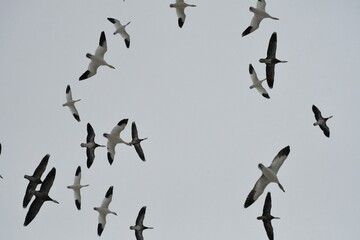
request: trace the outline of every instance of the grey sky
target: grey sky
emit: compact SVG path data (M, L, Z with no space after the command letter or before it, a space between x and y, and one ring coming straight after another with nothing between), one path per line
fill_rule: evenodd
M261 214L266 193L247 209L243 208L244 201L261 173L257 166L258 162L268 166L279 150L290 144L291 152L278 174L286 193L282 192L276 184L270 184L265 191L272 192L272 214L282 219L273 221L275 239L358 239L360 184L358 171L360 164L358 123L360 119L357 69L359 65L360 31L356 24L360 22L360 1L292 1L268 0L266 9L272 16L279 17L279 21L265 19L258 30L245 37L240 36L249 24L253 14L247 8L257 5L255 0L237 1L188 1L198 7L186 9L187 18L182 29L178 28L176 12L168 6L174 1L92 1L25 1L1 1L0 15L1 43L0 134L2 153L0 157L1 190L0 239L89 239L96 239L97 213L92 207L99 206L109 186L114 185L113 200L109 207L119 215L109 215L101 239L135 239L134 232L129 230L142 206L148 206L144 224L156 228L144 232L145 240L254 239L267 239L262 223L255 218ZM109 132L122 118L129 118L129 123L121 135L124 140L131 139L131 122L136 121L140 137L149 137L142 144L148 162L142 163L134 149L124 145L117 146L113 166L108 165L105 148L96 150L96 158L91 168L87 170L85 149L79 147L86 137L86 125L89 121L95 130L97 143L106 144L103 132ZM23 228L26 211L21 205L27 183L23 175L32 173L44 155L51 155L45 175L55 166L57 173L50 195L61 204L46 202L33 222ZM260 79L265 78L265 65L258 62L260 58L265 57L269 38L275 30L278 38L278 58L290 62L277 65L274 88L267 91L272 99L265 99L255 90L249 90L251 82L247 66L252 63ZM87 68L89 61L85 56L86 52L94 53L102 30L106 33L108 48L105 58L115 69L100 67L96 75L79 83L78 78ZM65 188L72 183L77 165L82 167L82 183L91 185L82 190L82 211L76 210L72 191ZM315 121L311 105L316 104L324 116L335 115L327 122L332 135L327 139L318 127L311 126ZM127 29L131 37L131 47L127 50L121 36L112 34L115 29L106 17L118 18L122 23L131 22ZM69 83L74 97L83 99L76 104L82 122L75 121L68 109L61 106L65 101L65 89Z

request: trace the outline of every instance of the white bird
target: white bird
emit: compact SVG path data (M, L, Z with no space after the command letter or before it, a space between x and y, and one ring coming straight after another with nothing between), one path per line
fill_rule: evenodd
M270 182L274 182L277 183L281 190L285 192L285 191L281 184L280 183L276 174L289 154L290 152L290 147L288 146L279 151L279 152L275 157L269 167L265 167L261 162L258 166L261 171L262 171L262 175L261 176L255 184L253 188L246 199L244 206L246 208L253 204L264 191L266 187Z
M106 193L105 198L104 198L100 207L94 207L94 210L98 211L99 214L98 219L98 225L97 232L100 237L104 229L106 222L106 215L110 213L116 215L118 214L115 212L110 211L108 207L109 207L109 205L112 200L113 190L113 186L111 186Z
M84 185L82 185L80 184L81 178L81 168L82 167L78 166L75 174L74 181L73 185L69 186L67 186L68 189L72 189L74 192L75 204L78 210L82 209L81 208L81 197L80 190L81 188L89 186L88 184Z
M125 27L131 23L129 22L124 25L121 24L119 20L112 18L106 18L112 23L113 23L116 29L114 33L112 34L120 34L122 38L123 38L126 46L128 49L130 46L130 37L128 33L126 31Z
M327 118L322 117L320 110L314 105L312 105L312 109L315 116L316 122L312 124L315 126L319 126L323 132L326 137L330 137L330 130L328 126L326 125L326 121L334 116L331 116Z
M100 145L95 142L95 134L93 129L89 122L87 125L87 134L86 143L81 143L80 146L86 148L87 160L87 167L90 168L95 158L95 149L98 147L105 147L104 145Z
M134 146L136 151L138 154L138 155L142 161L145 161L145 158L143 150L140 144L141 142L142 141L148 139L146 138L141 139L138 137L138 133L137 128L135 122L132 122L132 140L129 144Z
M256 8L252 7L249 8L250 11L254 13L254 15L252 19L249 27L242 33L242 37L243 37L258 29L261 22L264 18L270 18L275 20L279 20L278 18L270 16L265 10L266 3L265 0L257 0L257 4Z
M103 134L104 137L108 139L107 144L108 155L107 153L108 160L110 164L110 166L113 162L115 154L115 146L119 143L123 143L130 146L130 143L126 142L120 138L120 134L126 126L128 122L128 119L123 119L113 128L110 134L106 133Z
M176 0L176 3L170 5L171 8L176 8L176 11L178 19L178 24L181 29L185 21L186 16L184 10L187 7L196 7L196 5L190 4L185 3L184 0Z
M143 206L140 210L137 217L136 221L135 226L130 226L130 227L131 230L135 230L135 235L137 240L144 240L143 236L142 234L143 230L148 229L153 229L153 227L148 227L143 225L143 221L145 216L146 210L146 206Z
M74 104L82 99L73 100L70 85L68 85L66 89L66 104L65 102L62 106L66 107L65 106L69 107L70 110L75 119L79 122L80 122L80 118L77 110Z
M88 70L82 74L79 78L80 81L91 77L95 75L97 71L98 67L103 65L114 69L115 68L104 60L104 56L107 50L107 43L104 31L102 31L101 34L99 42L99 46L97 48L95 52L95 56L89 53L86 54L86 57L90 59L91 61L88 66Z
M266 78L262 80L259 80L255 71L252 65L253 64L249 64L249 71L251 79L253 83L254 84L250 86L250 89L256 88L260 94L264 97L269 99L270 98L267 92L263 86L262 87L262 82L266 80Z

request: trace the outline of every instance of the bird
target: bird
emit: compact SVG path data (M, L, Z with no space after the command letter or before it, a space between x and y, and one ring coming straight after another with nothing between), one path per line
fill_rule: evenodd
M78 166L75 173L74 181L73 185L69 186L66 187L69 189L73 189L74 192L75 204L78 210L81 210L81 197L80 190L81 188L89 186L88 184L84 185L82 185L80 184L81 178L81 168L82 167Z
M72 114L77 121L80 122L80 119L79 114L74 104L82 99L73 100L70 85L67 85L66 92L66 103L65 103L62 105L63 107L68 106Z
M270 97L265 89L262 85L262 82L266 80L266 78L262 80L259 80L256 73L254 68L253 68L252 64L249 64L249 71L251 79L253 83L254 84L250 86L250 89L256 88L261 95L266 98L269 99Z
M51 201L55 203L59 204L59 202L51 198L48 194L50 189L53 184L54 179L56 174L56 169L52 168L50 172L48 173L43 182L39 191L36 191L32 189L30 191L34 194L36 198L35 199L32 203L25 218L24 225L25 226L26 226L35 218L44 202L47 201Z
M170 4L171 9L172 8L176 8L176 11L178 19L178 24L181 29L185 21L186 16L184 10L187 7L196 7L196 5L190 4L185 3L184 0L176 0L176 3Z
M87 134L86 143L81 143L80 146L86 148L87 160L87 167L90 168L93 163L95 156L95 152L94 152L97 147L105 147L104 145L100 145L95 142L95 134L93 129L90 123L88 123L87 126Z
M142 234L143 230L148 229L153 229L153 227L148 227L143 225L143 221L145 216L146 208L146 206L143 206L140 210L137 217L135 224L135 226L130 226L131 231L132 230L135 230L135 235L137 240L144 240L143 236Z
M316 122L312 124L315 126L319 126L323 132L326 137L330 137L330 130L328 126L326 124L327 120L333 117L333 116L328 117L326 118L322 117L320 110L314 105L312 105L312 110L315 116Z
M104 56L107 50L107 43L104 31L102 31L100 36L99 45L96 50L94 55L93 55L89 53L86 54L86 57L90 59L91 61L88 66L88 70L83 73L79 78L80 81L91 77L95 75L99 66L107 66L113 69L115 69L112 65L108 64L104 59Z
M138 155L142 161L145 161L145 158L143 150L140 144L141 142L142 141L147 139L148 138L144 138L142 139L138 138L138 133L137 128L135 122L132 122L132 140L129 144L134 146L136 151L138 154Z
M23 208L26 208L29 203L30 202L33 195L33 193L32 193L36 188L38 184L42 183L41 177L43 173L46 169L50 155L48 154L46 154L41 161L34 171L32 176L26 175L24 175L24 178L28 180L29 180L28 186L27 186L25 194L23 201Z
M100 207L94 207L94 210L98 211L99 214L98 219L98 225L97 232L100 237L104 229L106 222L106 215L110 213L116 215L118 214L115 212L110 211L108 207L112 199L113 193L113 186L110 186L106 193L105 198L104 198Z
M125 27L131 23L129 22L124 25L121 24L119 20L112 18L106 18L112 23L113 23L116 29L114 33L113 33L114 35L118 33L119 33L124 40L126 47L129 48L130 46L130 37L128 33L126 31Z
M271 222L272 219L280 219L279 217L275 217L271 215L271 209L272 205L271 200L271 194L272 193L268 192L266 197L264 205L263 210L262 216L257 217L258 220L262 220L269 240L273 240L274 238L273 228Z
M273 17L266 12L265 10L266 4L265 0L257 0L257 4L256 8L252 7L249 8L250 11L254 13L254 15L250 23L250 26L247 28L245 30L242 34L242 38L243 37L253 32L257 29L258 29L261 22L264 18L270 18L274 20L279 20L279 18Z
M258 61L261 63L265 63L266 65L266 75L267 81L269 88L273 88L275 71L275 65L278 63L286 63L287 61L278 60L276 57L277 39L277 33L275 32L273 32L269 41L268 49L267 52L267 56L264 60L264 58L262 58Z
M244 206L246 208L253 204L263 192L266 187L270 182L274 182L277 183L281 190L285 192L284 188L283 187L280 183L276 174L282 165L289 154L290 152L290 146L286 146L286 147L279 151L278 153L273 160L270 166L266 168L262 163L258 164L259 169L263 172L261 176L257 181L247 197Z
M126 126L128 122L128 119L124 119L120 121L119 121L117 125L113 128L110 134L106 133L103 134L104 137L108 139L107 142L107 148L108 152L107 155L109 163L112 165L114 159L115 153L115 146L119 143L123 143L130 146L130 143L126 142L120 138L120 134Z
M0 154L1 156L2 147L1 142L0 145ZM1 176L0 174L0 178L4 178Z

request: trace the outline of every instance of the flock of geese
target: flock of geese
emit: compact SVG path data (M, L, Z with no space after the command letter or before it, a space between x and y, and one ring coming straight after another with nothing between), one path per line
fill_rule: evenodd
M29 182L25 191L23 202L24 209L30 204L29 208L24 221L24 226L29 225L37 215L45 201L51 201L60 204L49 196L49 192L53 184L56 174L56 170L54 166L42 181L42 176L46 169L50 156L46 154L36 168L31 176L27 175L24 176ZM269 183L276 183L283 192L285 191L279 180L277 174L290 152L290 146L286 146L278 152L269 167L267 167L260 163L258 166L262 173L245 200L244 207L247 208L253 204L262 194ZM129 119L122 119L113 127L110 133L104 133L103 135L107 140L107 158L110 165L112 164L115 158L115 149L117 145L122 143L129 146L133 146L142 162L146 160L143 150L140 143L147 138L139 138L136 124L133 121L131 126L132 142L125 142L120 136L121 133L127 125ZM286 63L276 58L277 38L277 34L275 31L270 38L266 58L261 58L259 61L266 64L266 78L262 80L258 79L256 72L252 64L249 64L249 73L253 83L249 89L255 88L264 97L268 99L270 98L269 94L262 84L266 80L269 88L272 89L274 85L275 67L277 63ZM101 66L106 66L113 69L115 68L105 61L104 57L107 50L107 43L104 30L100 35L99 44L94 54L87 53L86 57L90 59L88 69L79 77L79 81L85 80L96 75L97 69ZM265 10L266 5L265 0L257 0L257 6L248 8L254 15L249 25L241 35L244 37L258 29L262 20L266 18L277 20L279 19L268 14ZM113 186L110 186L105 194L100 206L93 209L99 213L98 220L97 233L100 237L106 225L106 216L109 214L118 215L109 209L113 194ZM87 168L91 167L95 158L95 149L98 147L106 147L95 142L95 133L93 128L90 123L87 123L87 133L86 142L79 145L86 149L87 160L86 163ZM269 240L274 240L273 228L270 220L278 218L271 215L271 193L267 192L262 215L256 219L262 220ZM88 184L81 185L81 168L79 165L75 172L73 185L67 186L68 189L72 189L74 193L75 205L78 210L81 210L81 188L89 186ZM144 229L153 229L143 225L146 209L144 205L140 210L136 219L135 225L129 228L135 231L136 240L144 240L142 233ZM196 5L188 4L181 0L176 0L176 3L170 4L170 8L175 8L178 19L178 25L181 29L185 22L186 16L184 10L187 7L195 7ZM124 40L126 48L130 48L130 36L125 29L130 23L122 25L120 21L114 18L107 18L115 27L114 35L119 34ZM312 110L315 116L316 122L312 125L320 127L326 137L330 137L330 131L326 123L332 116L325 118L314 104ZM80 116L75 106L80 99L73 100L70 84L66 88L66 102L62 105L69 108L74 118L80 123ZM0 143L0 155L2 146ZM31 202L33 197L36 198Z

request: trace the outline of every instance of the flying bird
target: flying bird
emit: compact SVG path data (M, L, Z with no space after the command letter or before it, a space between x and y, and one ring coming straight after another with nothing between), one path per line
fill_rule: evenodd
M138 155L142 161L145 161L145 158L143 150L140 144L141 142L142 141L148 139L146 138L141 139L138 137L138 133L137 128L135 122L132 122L132 140L129 144L134 146L136 151L138 154Z
M266 197L264 205L263 210L262 216L257 217L258 220L262 220L269 240L273 240L274 238L273 228L271 222L272 219L280 219L279 217L275 217L271 215L271 209L272 205L271 200L271 194L272 193L268 192Z
M87 160L87 167L90 168L95 158L95 149L98 147L105 147L104 145L100 145L95 142L95 134L93 129L89 122L87 125L87 134L86 143L81 143L80 146L86 148Z
M256 73L254 68L253 68L252 64L249 64L249 71L251 79L253 83L254 84L250 86L250 89L256 88L260 94L264 97L268 99L270 98L267 92L263 86L262 87L262 82L266 80L266 78L262 80L259 80Z
M2 147L1 142L0 145L0 154L1 156ZM0 174L0 178L4 178L1 176Z
M257 4L256 8L252 7L249 8L250 11L254 13L254 15L252 19L249 27L242 33L242 37L243 37L253 32L257 29L258 29L261 22L264 18L270 18L275 20L279 20L278 18L270 16L265 10L266 3L265 0L257 0Z
M67 186L68 189L72 189L74 192L75 204L78 210L82 209L81 208L81 197L80 190L81 188L89 186L88 184L84 185L82 185L80 184L81 178L81 168L82 167L78 166L76 171L73 185L69 186Z
M178 19L178 24L181 29L185 21L186 16L184 10L187 7L196 7L196 5L190 4L185 3L184 0L176 0L176 3L170 4L171 9L172 8L176 8L176 11Z
M114 69L115 68L104 60L104 56L107 50L107 44L105 34L102 30L99 42L99 46L97 48L95 52L95 56L89 53L86 54L86 57L90 59L91 61L88 66L88 70L82 74L79 78L80 81L91 77L95 75L99 66L107 66Z
M262 58L258 61L261 63L265 63L266 65L266 75L268 86L271 88L273 88L275 72L275 65L278 63L285 63L288 61L282 61L277 59L276 57L277 39L277 35L275 31L271 36L269 43L267 52L267 56L264 60L264 58Z
M126 126L128 122L128 119L123 119L113 128L110 134L106 133L103 134L104 137L108 139L107 144L108 155L107 153L108 160L110 164L110 166L113 162L115 154L115 148L118 143L123 143L130 146L130 143L126 142L120 138L120 134L122 130L123 131Z
M26 175L23 177L28 180L29 180L28 186L27 186L25 194L23 201L23 208L26 208L29 203L30 202L33 195L33 190L34 192L38 184L42 183L41 178L41 177L47 166L50 155L48 154L46 155L45 155L39 164L34 171L32 176Z
M319 126L323 132L326 137L330 137L330 130L328 126L326 124L327 120L333 117L333 116L328 117L326 118L322 117L320 110L314 105L312 105L312 110L315 116L316 122L312 124L315 126Z
M125 27L131 23L129 22L124 25L121 24L119 20L112 18L106 18L112 23L113 23L116 29L114 33L113 33L114 35L118 33L118 34L122 35L121 36L124 40L126 47L129 48L130 46L130 37L128 33L126 31Z
M276 175L279 169L282 165L289 154L290 152L290 147L288 146L279 151L279 152L275 157L269 167L265 167L261 162L258 166L262 173L261 177L258 179L253 188L246 199L244 206L246 208L253 204L263 192L266 187L269 183L273 182L277 183L281 190L285 192L284 188L283 188L278 179L277 175Z
M68 106L72 114L77 121L80 122L80 118L77 110L74 104L82 99L73 100L70 85L67 85L66 92L66 103L65 103L61 106Z
M40 191L36 191L32 189L29 191L34 194L36 198L35 199L32 203L25 218L24 226L26 226L35 218L44 202L47 201L51 201L55 203L59 204L59 202L51 198L48 194L50 189L53 184L54 179L56 174L56 169L52 168L50 172L49 172L41 185Z
M100 237L104 229L106 222L106 215L110 213L116 215L117 215L117 213L110 211L108 207L112 199L113 191L113 186L111 186L106 193L105 198L104 198L100 207L94 207L94 210L98 211L99 214L98 219L98 225L97 232Z
M143 221L145 216L146 208L146 206L143 206L140 210L137 217L136 221L135 226L130 226L131 231L132 230L135 230L135 235L137 240L144 240L143 236L142 234L143 230L148 229L153 229L152 227L148 227L143 225Z

